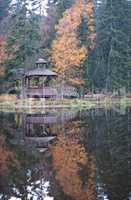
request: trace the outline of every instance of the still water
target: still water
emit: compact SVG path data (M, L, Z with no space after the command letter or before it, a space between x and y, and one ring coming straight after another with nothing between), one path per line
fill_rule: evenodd
M48 111L43 114L37 113L1 113L0 116L1 123L0 124L0 200L131 200L131 108L128 107L121 111L110 109L97 108L85 111L76 111L66 110Z

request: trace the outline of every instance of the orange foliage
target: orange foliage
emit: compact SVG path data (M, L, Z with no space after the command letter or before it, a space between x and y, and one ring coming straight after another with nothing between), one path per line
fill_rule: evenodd
M83 80L82 80L77 77L73 77L75 78L69 78L69 81L68 82L72 85L78 86L83 84L84 83Z
M7 175L8 171L9 163L10 165L11 160L13 160L13 153L8 150L5 145L5 139L3 135L0 135L0 176L3 176L4 174Z
M3 66L3 64L7 57L7 55L5 51L5 45L6 43L4 39L2 38L0 38L0 76L4 76L5 72L5 70Z
M66 133L66 137L67 135L69 140L70 139L73 141L78 142L79 140L81 130L80 125L81 127L81 124L79 120L75 120L77 121L71 121L66 123L64 126Z
M6 43L4 39L0 38L0 63L3 63L4 61L7 57L7 55L5 51L5 45Z
M69 9L64 13L63 17L59 22L58 26L56 27L57 33L56 38L53 42L52 47L52 59L55 65L55 70L60 73L64 73L65 77L67 76L66 72L67 74L68 72L68 76L73 75L70 70L73 66L74 67L79 70L80 69L80 65L82 61L85 57L87 53L87 51L85 47L83 45L81 48L78 40L76 31L79 26L81 22L81 15L83 3L82 5L83 0L79 1L77 0L75 4ZM75 77L77 76L72 76Z
M53 158L53 165L56 172L56 178L63 189L64 193L65 193L73 198L77 200L94 200L95 198L95 191L94 180L95 170L96 172L95 166L93 162L93 157L91 158L85 151L84 146L78 143L77 140L71 140L71 138L65 138L65 137L60 135L59 137L58 135L58 141L54 144L56 145L50 146ZM89 176L87 181L88 183L86 188L83 188L83 182L79 173L80 167L85 166L86 166L89 171Z
M67 82L72 84L73 85L78 86L82 84L81 77L81 64L84 60L87 55L88 51L88 47L82 46L80 46L80 42L78 41L77 34L77 29L79 26L81 22L81 16L83 15L87 17L88 19L88 27L89 33L87 37L87 38L94 42L95 36L93 24L93 1L91 0L87 2L85 1L87 0L76 0L75 4L69 9L68 9L64 12L63 17L59 22L58 26L56 26L57 33L56 34L56 39L53 41L52 46L52 60L55 66L55 68L56 72L61 73L61 79L63 79ZM93 49L93 46L92 41L89 47Z

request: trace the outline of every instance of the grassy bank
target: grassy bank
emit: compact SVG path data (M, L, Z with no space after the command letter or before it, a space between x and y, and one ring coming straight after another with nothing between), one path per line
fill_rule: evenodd
M32 99L18 100L19 99L11 101L6 101L0 102L0 110L2 111L6 109L11 110L25 110L34 109L41 110L45 108L53 109L54 108L80 108L90 108L95 106L96 104L96 102L81 100L78 99L74 100L64 100L66 99L60 100L45 100L47 101L41 100L30 100Z
M27 99L21 100L23 99L18 99L14 96L13 95L8 98L8 96L4 97L4 99L0 98L0 111L4 111L3 112L7 110L16 112L17 111L25 111L32 110L41 111L45 109L45 108L54 109L58 108L57 109L61 108L66 109L90 109L90 108L99 106L100 107L111 107L115 105L118 105L126 107L131 105L131 98L124 98L116 99L112 99L108 97L100 100L101 99L85 99L87 100L79 99L73 99L53 100L46 100L46 101L43 99Z

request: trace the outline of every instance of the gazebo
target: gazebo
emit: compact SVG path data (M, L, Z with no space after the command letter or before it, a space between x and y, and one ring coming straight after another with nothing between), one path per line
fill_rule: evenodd
M24 73L22 80L22 97L25 98L54 98L57 96L57 92L56 88L53 88L52 84L51 86L51 81L53 80L57 77L57 73L54 72L48 69L47 68L47 61L41 58L40 57L36 63L36 67L35 69L31 69Z

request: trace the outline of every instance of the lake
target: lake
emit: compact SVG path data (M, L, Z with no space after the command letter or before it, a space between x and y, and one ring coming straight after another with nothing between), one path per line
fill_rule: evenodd
M130 107L120 109L114 108L93 108L89 110L78 111L74 110L49 110L42 113L8 113L0 112L0 119L1 120L0 127L0 200L131 200L131 107Z

